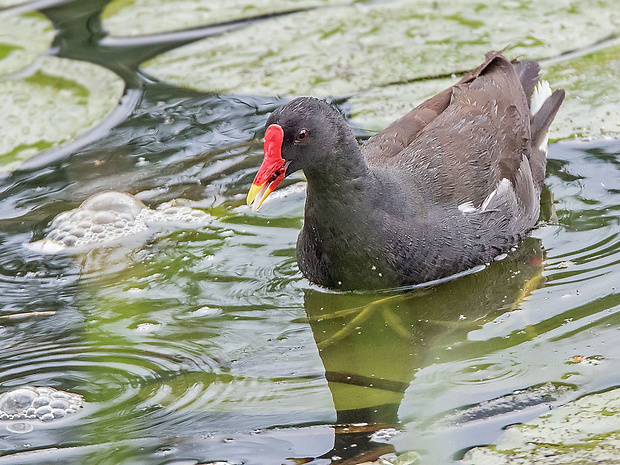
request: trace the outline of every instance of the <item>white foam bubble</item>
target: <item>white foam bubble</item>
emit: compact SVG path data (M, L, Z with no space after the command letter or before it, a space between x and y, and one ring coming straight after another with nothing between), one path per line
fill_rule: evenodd
M24 429L21 420L30 420L51 421L77 412L84 404L84 400L80 395L62 391L47 387L24 386L4 393L0 395L0 421L7 421L12 422L6 427L12 431L27 432L28 428Z
M153 226L169 223L208 223L212 217L205 212L185 206L177 205L176 201L167 202L161 205L155 210L151 209L134 196L124 193L111 191L93 195L85 201L76 209L61 213L50 223L50 230L44 239L27 244L27 248L33 251L52 254L64 251L79 251L85 248L101 246L114 242L122 238L138 234L148 230Z

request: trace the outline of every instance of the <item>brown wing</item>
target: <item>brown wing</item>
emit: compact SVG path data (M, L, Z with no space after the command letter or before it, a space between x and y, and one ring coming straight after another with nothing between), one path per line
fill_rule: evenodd
M450 103L454 86L470 82L481 74L497 56L501 56L501 52L491 52L486 55L485 61L477 68L466 74L458 83L425 101L383 130L369 138L362 146L362 150L366 158L385 157L396 155L412 143L424 128L448 107Z
M512 64L498 52L490 52L487 56L484 63L466 75L455 85L423 103L381 132L370 138L362 148L369 165L388 168L392 167L402 172L409 172L415 182L425 186L426 194L431 196L436 202L471 202L478 207L493 190L501 179L506 178L512 182L515 190L519 190L516 182L533 181L522 179L523 163L527 163L531 152L530 115L529 104L522 85ZM531 192L531 185L526 191Z

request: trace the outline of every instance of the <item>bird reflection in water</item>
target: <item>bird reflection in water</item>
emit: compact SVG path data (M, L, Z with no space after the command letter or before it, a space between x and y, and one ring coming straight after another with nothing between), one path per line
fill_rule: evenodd
M512 253L481 271L440 285L411 291L388 294L366 293L339 293L310 289L305 291L305 307L324 368L337 416L333 449L322 455L336 464L351 464L374 460L395 450L391 444L373 440L373 433L391 428L400 429L398 411L406 390L414 380L417 370L437 362L437 355L449 353L448 357L459 357L459 350L446 350L466 343L469 332L496 318L504 312L518 309L524 298L545 282L542 273L543 252L539 240L529 237ZM484 355L484 347L479 347L480 354L472 353L472 349L467 350L467 358ZM411 449L419 449L421 445L412 444Z

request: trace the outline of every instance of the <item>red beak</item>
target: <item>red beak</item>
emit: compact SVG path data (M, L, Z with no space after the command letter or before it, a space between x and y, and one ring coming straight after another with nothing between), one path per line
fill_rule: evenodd
M247 196L247 204L252 206L252 211L257 211L268 196L281 182L285 177L288 164L281 156L281 151L284 135L282 127L276 124L272 124L267 129L265 134L264 151L264 160L255 178Z

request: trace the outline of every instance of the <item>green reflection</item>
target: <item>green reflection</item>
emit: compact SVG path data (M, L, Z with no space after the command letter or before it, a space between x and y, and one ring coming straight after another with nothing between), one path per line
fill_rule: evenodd
M470 343L467 337L469 333L507 311L517 309L525 298L544 283L542 275L542 252L539 240L529 238L511 255L479 272L435 287L391 295L361 294L340 294L311 290L305 292L305 307L322 362L340 424L367 423L377 429L385 427L399 427L398 411L404 395L420 369L433 364L456 360L465 360L485 356L503 348L521 343L521 339L496 339L488 342ZM351 442L349 431L337 433L337 444L331 453L343 454L344 443ZM531 340L538 335L538 331L527 331L525 338ZM370 443L366 446L385 453L380 444ZM481 365L475 370L485 372L485 367Z

